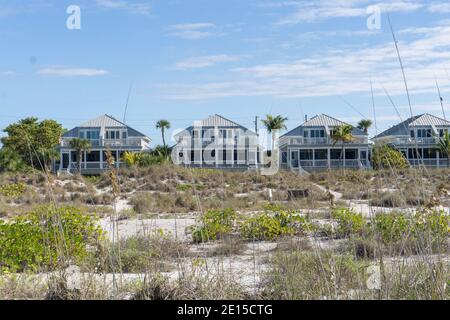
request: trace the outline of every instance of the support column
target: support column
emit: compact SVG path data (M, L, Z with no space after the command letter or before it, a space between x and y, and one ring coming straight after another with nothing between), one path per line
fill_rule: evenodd
M100 150L100 169L104 169L104 163L103 154L103 150Z
M327 155L328 167L330 170L331 166L331 150L329 147L327 150Z
M88 168L87 167L87 151L84 151L84 161L83 166L84 164L84 169Z
M436 154L437 158L437 168L441 167L440 166L440 153L438 150Z
M316 166L315 159L315 149L312 149L312 154L313 164L313 168L317 167Z

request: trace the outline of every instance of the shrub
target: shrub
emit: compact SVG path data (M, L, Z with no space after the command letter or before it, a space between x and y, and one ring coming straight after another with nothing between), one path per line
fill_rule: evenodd
M0 194L7 197L13 198L17 198L21 196L25 193L26 189L26 188L25 184L21 183L15 183L13 184L8 184L0 186Z
M7 223L0 221L0 268L7 271L18 272L26 270L34 271L51 270L58 266L71 262L76 263L83 261L88 255L88 245L98 245L103 234L102 230L98 227L96 218L84 215L76 208L68 207L56 208L52 206L44 206L24 216L18 217Z
M332 217L336 219L338 224L337 226L336 235L341 238L349 237L349 236L357 234L361 234L363 231L365 226L365 222L364 217L360 214L356 213L352 210L344 208L333 211Z
M255 215L255 216L243 220L240 224L240 231L244 239L251 240L273 240L280 237L294 235L306 230L309 229L309 225L304 217L301 216L293 211L286 211L279 207L273 206L267 206L264 213Z
M373 166L376 170L393 168L396 169L405 169L409 167L409 163L402 153L394 149L387 145L376 145L373 149Z
M404 213L388 214L380 214L375 217L374 222L374 231L386 247L398 249L402 252L408 248L416 252L426 249L437 250L446 245L449 232L449 217L443 212L435 211L429 212L418 212L413 215L408 215Z
M212 240L216 240L222 236L230 233L233 231L235 223L237 216L236 212L232 209L226 209L224 210L211 210L202 216L199 221L199 225L195 226L191 229L193 241L196 242L207 242Z

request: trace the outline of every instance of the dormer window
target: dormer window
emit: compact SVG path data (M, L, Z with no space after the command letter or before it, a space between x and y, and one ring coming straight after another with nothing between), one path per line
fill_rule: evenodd
M304 138L308 138L309 136L309 131L304 131Z
M116 140L120 139L120 131L118 130L107 130L106 133L106 139L109 140Z

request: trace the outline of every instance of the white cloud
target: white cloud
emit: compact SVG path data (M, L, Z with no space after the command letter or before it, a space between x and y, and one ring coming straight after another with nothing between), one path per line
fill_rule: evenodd
M379 45L362 45L358 48L352 47L334 48L320 53L280 63L264 63L242 68L233 68L230 74L223 76L234 81L224 80L211 83L183 84L170 84L160 87L164 97L172 99L202 100L227 97L252 96L271 96L279 98L289 98L343 95L355 93L361 93L365 94L370 92L370 79L374 82L376 94L384 96L382 85L386 87L391 95L405 95L405 90L394 44L390 39ZM450 92L450 78L445 70L445 66L450 66L450 26L440 26L431 28L420 28L403 30L398 33L410 33L414 40L400 41L399 45L406 71L409 88L412 94L428 93L436 94L435 77L440 81L442 93Z
M206 38L215 35L214 28L215 30L215 25L211 23L190 23L186 24L178 24L170 26L168 29L171 35L176 36L180 38L194 40Z
M423 7L423 4L414 0L394 0L389 2L385 2L366 0L317 0L312 2L300 1L299 2L293 1L283 2L280 4L273 4L274 7L288 6L292 6L297 9L294 13L287 16L278 21L278 25L291 25L308 22L314 22L321 20L333 18L356 17L361 17L368 16L367 9L370 6L378 6L382 11L395 12L405 12L414 11Z
M38 73L40 75L50 76L65 77L87 77L102 76L110 74L107 70L100 69L84 68L77 68L57 67L50 67L39 70Z
M428 11L429 11L433 13L450 13L450 3L433 3L428 6Z
M223 55L216 55L196 57L189 58L185 60L179 62L174 65L174 69L181 70L201 68L204 68L216 65L223 62L230 62L239 60L239 57L222 54Z
M131 13L136 14L146 15L150 14L151 9L151 5L150 4L141 2L142 3L132 3L127 1L121 0L96 0L97 5L104 8L109 9L116 9L125 10Z

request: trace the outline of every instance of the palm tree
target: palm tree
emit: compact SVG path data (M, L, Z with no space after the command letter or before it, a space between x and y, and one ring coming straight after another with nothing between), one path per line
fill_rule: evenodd
M157 122L156 127L157 129L161 129L163 143L164 147L166 147L165 134L165 130L170 128L171 125L169 121L167 120L162 119Z
M282 130L287 130L285 123L288 119L288 118L283 117L280 115L275 116L275 117L271 115L267 115L266 119L263 119L262 122L266 129L269 133L272 133L272 146L271 157L272 167L278 168L278 151L275 145L277 131Z
M443 136L439 139L438 146L439 149L442 153L443 154L447 156L448 164L447 164L450 169L450 134L449 132L445 132Z
M84 151L88 151L89 152L92 146L90 141L85 139L75 138L70 141L70 148L75 149L77 153L78 170L81 175L81 169L82 155Z
M288 119L289 118L285 118L280 115L274 117L271 115L267 115L266 119L263 119L262 122L266 129L269 133L272 133L272 150L273 152L276 136L276 132L280 130L286 130L287 128L285 124L285 123Z
M355 140L355 139L352 133L353 129L354 128L350 125L346 124L339 126L332 136L332 140L334 141L333 145L337 145L335 144L340 143L342 144L341 156L341 160L345 159L344 158L344 151L345 143L351 142Z
M357 128L363 130L367 135L368 133L368 131L372 125L372 120L368 119L362 119L358 124Z

